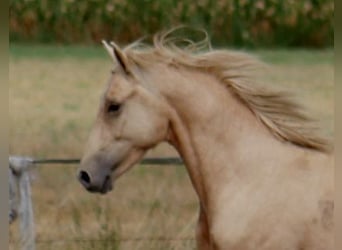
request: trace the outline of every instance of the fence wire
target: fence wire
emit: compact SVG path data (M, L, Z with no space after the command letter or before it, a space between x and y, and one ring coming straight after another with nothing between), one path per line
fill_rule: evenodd
M139 164L144 165L184 165L183 161L179 158L175 157L166 157L162 158L143 158ZM80 159L32 159L31 162L33 164L78 164L80 163Z
M158 237L153 237L151 238L147 237L138 237L134 238L129 238L109 239L94 239L76 238L59 240L53 239L40 239L42 240L37 239L35 243L44 243L49 244L67 242L130 242L149 241L193 241L196 239L192 238L178 238Z
M35 165L42 164L76 164L80 163L80 159L34 159L29 157L15 156L10 156L9 159L9 205L10 203L9 219L10 225L18 216L20 220L20 241L9 241L13 244L20 244L21 249L26 250L35 250L36 243L41 244L73 243L88 242L130 242L153 241L165 242L178 241L194 241L194 238L177 238L158 236L160 237L142 237L103 239L87 239L83 238L61 239L36 239L35 234L33 213L31 195L29 172ZM170 157L168 158L145 158L139 163L142 165L183 165L183 162L180 158Z

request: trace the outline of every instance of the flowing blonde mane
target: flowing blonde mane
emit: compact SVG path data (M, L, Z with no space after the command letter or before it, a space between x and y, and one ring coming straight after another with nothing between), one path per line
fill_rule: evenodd
M276 90L256 84L252 72L261 64L258 60L244 53L225 50L212 50L207 36L203 41L196 43L186 39L177 39L171 36L171 32L154 35L153 46L144 45L139 42L131 44L124 49L128 61L142 68L147 68L153 63L163 63L175 66L196 69L214 75L223 84L252 111L255 115L271 132L275 136L279 139L292 143L299 146L325 152L331 151L332 146L328 139L319 135L317 130L313 125L313 120L304 112L305 110L292 99L290 94L286 92Z

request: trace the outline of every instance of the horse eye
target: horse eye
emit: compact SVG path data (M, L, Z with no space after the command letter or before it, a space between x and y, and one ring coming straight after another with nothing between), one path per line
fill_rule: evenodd
M121 106L122 105L117 103L113 103L111 104L107 107L107 111L108 113L112 113L112 114L116 113L120 110Z

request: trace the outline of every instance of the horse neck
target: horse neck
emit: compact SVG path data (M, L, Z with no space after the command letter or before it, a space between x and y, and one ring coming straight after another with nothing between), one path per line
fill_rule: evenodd
M159 74L164 77L157 83L160 91L174 111L172 116L173 132L170 141L178 151L184 160L194 186L204 207L216 192L237 178L248 181L248 177L263 172L257 167L258 163L266 165L266 158L275 158L284 150L280 141L276 140L264 126L257 119L252 112L227 90L227 87L222 84L214 77L208 74L184 70L176 74L166 70ZM272 155L263 153L272 149Z

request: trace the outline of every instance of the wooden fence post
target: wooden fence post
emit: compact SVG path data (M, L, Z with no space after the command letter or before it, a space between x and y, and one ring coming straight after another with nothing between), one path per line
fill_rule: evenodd
M19 205L18 214L20 218L20 239L21 249L26 250L35 250L35 233L33 211L32 207L31 192L30 182L29 169L33 166L33 162L31 158L24 157L20 157L11 156L9 159L10 166L13 176L17 183L17 191L19 188ZM16 195L18 198L18 193Z

